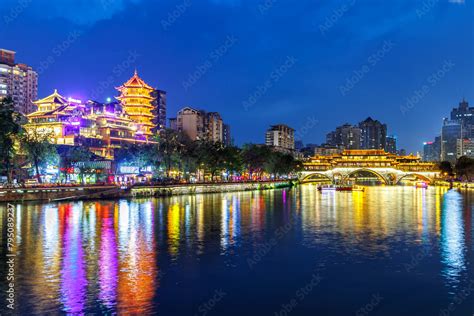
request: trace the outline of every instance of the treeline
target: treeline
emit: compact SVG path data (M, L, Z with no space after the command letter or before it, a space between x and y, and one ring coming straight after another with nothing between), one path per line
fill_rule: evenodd
M248 144L240 148L232 146L225 146L220 143L205 141L191 141L185 134L168 129L161 132L156 140L156 144L133 144L127 145L115 151L115 160L118 165L127 165L142 168L152 165L160 177L177 178L187 180L193 175L197 176L198 180L203 181L229 180L233 176L238 176L246 174L249 179L261 179L265 176L276 178L293 174L301 168L300 163L294 159L292 155L276 151L270 147L263 145Z
M189 180L193 176L201 181L229 180L233 176L239 176L244 174L250 179L261 179L265 177L277 177L291 175L299 170L300 164L289 154L278 152L267 146L250 144L245 145L241 148L225 146L220 143L201 141L191 141L185 134L170 130L165 130L155 137L155 142L147 144L129 144L115 150L114 157L116 166L132 166L141 169L151 167L157 177ZM14 110L13 101L9 98L5 98L0 103L0 170L0 176L7 177L9 183L15 178L19 180L26 178L25 170L29 171L41 181L42 171L49 165L59 166L59 170L64 173L64 179L68 177L67 170L73 167L81 173L87 172L76 163L100 159L83 146L57 146L51 143L52 135L34 131L27 132L21 127L27 120Z
M446 177L455 178L461 181L467 181L471 182L474 178L474 159L464 156L457 159L456 163L452 164L451 162L447 161L440 162L438 166L441 171L441 174Z

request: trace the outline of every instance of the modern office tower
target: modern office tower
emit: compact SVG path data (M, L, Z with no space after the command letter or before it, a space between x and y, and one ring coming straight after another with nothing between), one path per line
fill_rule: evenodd
M223 144L226 146L232 146L233 144L233 142L231 134L231 128L229 124L223 124Z
M393 135L386 137L386 142L385 151L389 153L396 154L397 152L397 137Z
M443 122L441 137L441 161L449 161L453 163L457 160L457 149L458 144L457 140L464 138L463 132L462 123L458 121L448 120L446 117Z
M167 92L160 90L156 89L151 92L151 95L154 100L152 101L153 107L152 114L153 112L154 117L152 121L155 126L152 130L153 133L158 133L166 128L166 124L167 102Z
M463 156L466 156L470 158L474 158L474 138L465 138L463 139L457 139L457 151L456 155L458 159L459 158Z
M383 124L377 120L373 120L370 116L367 119L359 123L359 127L361 130L361 149L385 149L386 145L387 125Z
M458 108L453 108L450 115L450 119L453 121L457 121L459 122L465 127L469 125L474 126L474 107L469 107L469 105L467 101L463 99L459 104Z
M134 74L126 83L116 89L120 92L120 96L116 97L122 105L123 109L133 121L134 121L138 124L139 128L137 132L138 135L143 134L143 139L147 140L151 138L155 126L154 122L156 119L153 113L155 100L153 96L155 89L146 84L138 75L136 70Z
M38 75L30 66L23 64L15 64L15 52L10 50L0 49L0 99L10 96L12 97L16 110L24 114L32 113L35 109L33 102L37 99L38 81Z
M291 151L293 151L295 147L294 138L294 134L295 130L287 125L281 124L276 124L278 125L273 125L268 129L266 133L265 142L267 146L271 146L276 148Z
M440 161L441 149L441 137L439 136L437 137L436 137L434 141L429 142L425 142L423 148L423 161L430 162Z

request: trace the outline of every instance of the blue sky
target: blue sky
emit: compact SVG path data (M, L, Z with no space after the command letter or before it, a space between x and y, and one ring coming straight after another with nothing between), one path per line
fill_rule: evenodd
M464 97L474 105L474 8L471 0L382 1L366 0L327 1L239 0L180 0L176 1L118 0L79 1L65 0L1 0L0 5L0 47L17 51L17 60L31 65L40 71L39 90L40 97L48 95L55 87L66 96L103 100L116 94L114 88L129 78L135 69L150 85L168 91L168 117L174 116L178 109L186 105L220 112L231 126L236 143L263 142L265 129L271 124L286 123L298 130L305 143L322 143L326 133L344 122L356 123L370 116L388 124L390 134L398 135L399 146L413 152L420 150L423 141L430 140L439 134L442 119Z

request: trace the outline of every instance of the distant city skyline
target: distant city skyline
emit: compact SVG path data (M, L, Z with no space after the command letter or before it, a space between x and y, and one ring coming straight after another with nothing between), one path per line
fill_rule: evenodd
M186 105L221 113L231 127L237 145L248 142L263 143L267 126L283 123L299 131L311 120L319 121L302 135L304 143L324 143L326 133L347 122L354 122L370 116L388 125L391 133L397 135L398 147L414 153L422 151L423 142L431 140L441 133L442 120L463 98L474 103L473 53L473 3L467 2L439 1L431 7L405 0L394 3L372 4L360 2L340 11L345 2L316 3L305 1L294 3L273 3L271 7L240 1L206 1L178 7L176 1L139 1L110 3L106 9L101 1L86 7L54 1L45 4L31 3L12 12L19 3L7 0L0 3L0 38L3 48L17 51L17 59L33 67L39 74L38 98L43 98L56 88L66 96L103 101L116 96L115 88L128 79L135 69L153 87L167 92L167 113L176 113ZM148 40L136 41L137 36Z

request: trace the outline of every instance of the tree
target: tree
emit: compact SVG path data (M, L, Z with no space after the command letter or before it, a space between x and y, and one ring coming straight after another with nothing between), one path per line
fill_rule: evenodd
M444 175L453 176L453 169L451 163L448 161L443 161L439 163L438 167L442 174Z
M30 131L25 131L19 136L20 142L20 146L23 152L27 157L28 161L30 161L34 167L37 179L40 184L42 182L40 170L40 165L52 160L57 154L56 147L50 142L52 136L51 134L38 132L39 131L35 129Z
M248 144L243 147L241 154L243 163L245 168L248 172L251 180L255 172L260 179L262 174L265 168L266 163L272 153L272 151L270 147L263 145Z
M180 163L180 159L186 152L186 144L189 144L190 140L184 134L179 132L172 129L166 129L160 133L158 141L158 152L163 165L165 169L166 176L170 178L170 173L173 168L178 167Z
M457 161L455 165L455 169L457 177L461 178L465 178L467 181L471 181L471 179L474 174L474 159L465 156L461 156Z
M20 121L21 123L22 118L21 114L15 111L13 99L10 97L6 97L0 101L0 170L1 174L6 174L9 183L12 183L13 162L16 151L15 150L15 139L21 130Z
M228 146L223 148L223 153L222 151L223 159L223 167L227 174L228 175L232 173L239 173L242 171L243 167L243 162L240 149L236 147L232 146Z
M139 168L143 168L149 166L159 167L160 161L158 155L158 149L156 145L152 144L127 144L116 150L114 154L115 160L118 163L124 165L135 166Z

